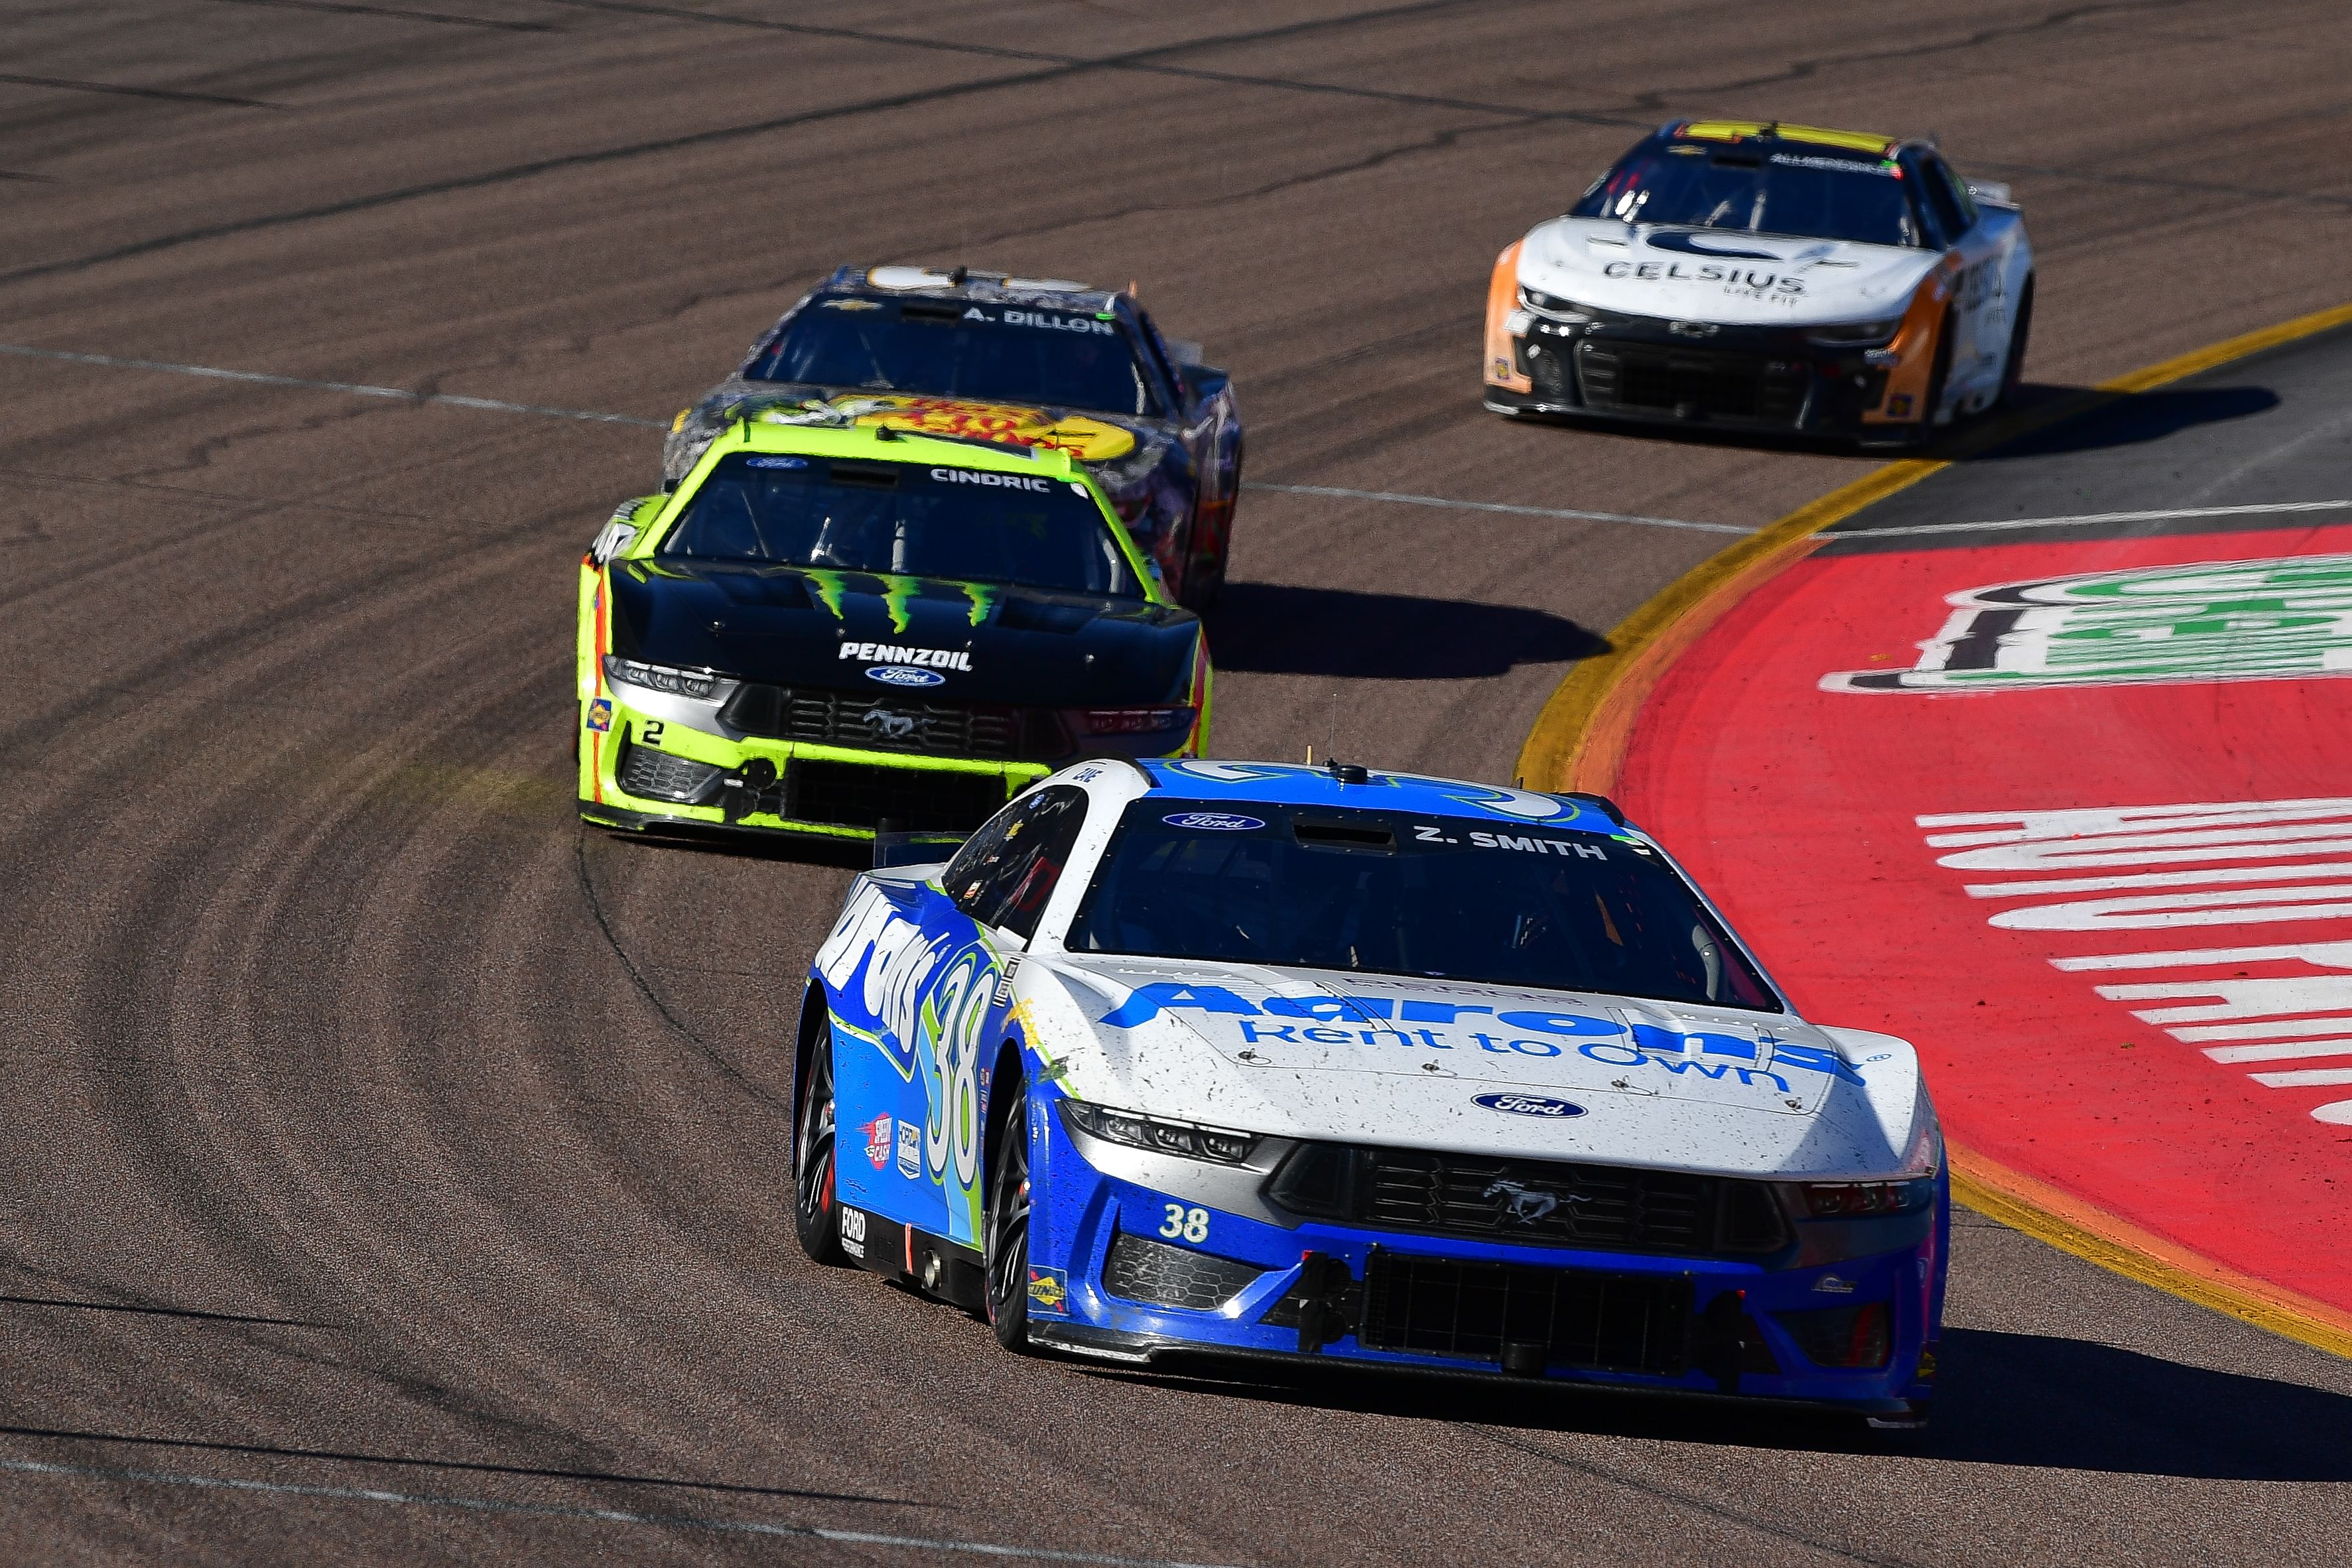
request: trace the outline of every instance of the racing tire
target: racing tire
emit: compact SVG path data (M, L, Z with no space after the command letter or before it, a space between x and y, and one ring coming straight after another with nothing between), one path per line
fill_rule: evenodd
M2034 279L2029 274L2021 291L2019 306L2010 339L2003 368L2001 384L1995 406L2008 406L2021 384L2021 374L2029 343L2034 300Z
M990 1154L989 1177L983 1216L983 1256L987 1315L997 1342L1007 1350L1028 1354L1028 1237L1031 1208L1025 1086L1015 1074L1009 1085L1000 1083L999 1089L1009 1089L1006 1110Z
M808 1048L801 1073L794 1124L794 1222L798 1244L811 1261L825 1267L844 1267L849 1261L840 1244L835 1171L836 1115L830 1029L826 1029Z

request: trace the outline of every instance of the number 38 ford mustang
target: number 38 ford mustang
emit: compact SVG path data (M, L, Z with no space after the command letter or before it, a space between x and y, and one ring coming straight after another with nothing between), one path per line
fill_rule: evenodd
M866 872L814 963L798 1039L794 1107L798 1239L819 1262L853 1261L985 1314L1003 1343L1138 1363L1177 1352L1328 1362L1832 1405L1898 1426L1925 1418L1940 1324L1949 1204L1939 1131L1912 1047L1895 1037L1803 1022L1663 849L1598 796L1559 796L1343 767L1109 759L1063 770L1012 802L944 864Z

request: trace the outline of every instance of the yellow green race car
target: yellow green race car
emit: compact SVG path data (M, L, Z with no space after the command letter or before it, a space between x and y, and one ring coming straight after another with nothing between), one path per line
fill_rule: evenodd
M1062 452L875 427L828 428L740 422L714 439L673 493L625 502L599 533L579 568L577 665L580 815L614 828L789 833L861 840L879 832L963 833L985 820L1028 782L1085 755L1194 756L1208 736L1213 674L1199 619L1174 603L1086 468Z

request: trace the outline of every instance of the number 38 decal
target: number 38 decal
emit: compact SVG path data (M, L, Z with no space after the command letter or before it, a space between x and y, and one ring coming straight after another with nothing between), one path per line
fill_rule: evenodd
M1178 1203L1168 1203L1165 1206L1165 1215L1158 1235L1170 1239L1180 1238L1196 1244L1205 1241L1208 1233L1209 1218L1206 1209L1196 1206L1189 1208Z

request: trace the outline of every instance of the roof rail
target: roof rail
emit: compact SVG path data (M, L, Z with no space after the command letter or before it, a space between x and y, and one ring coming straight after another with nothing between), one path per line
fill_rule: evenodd
M1613 801L1605 795L1586 792L1566 792L1561 797L1592 805L1619 826L1626 826L1626 819L1622 811Z
M1116 753L1097 752L1085 754L1065 766L1075 767L1089 763L1123 765L1133 770L1144 782L1146 790L1157 789L1158 780L1133 757Z

